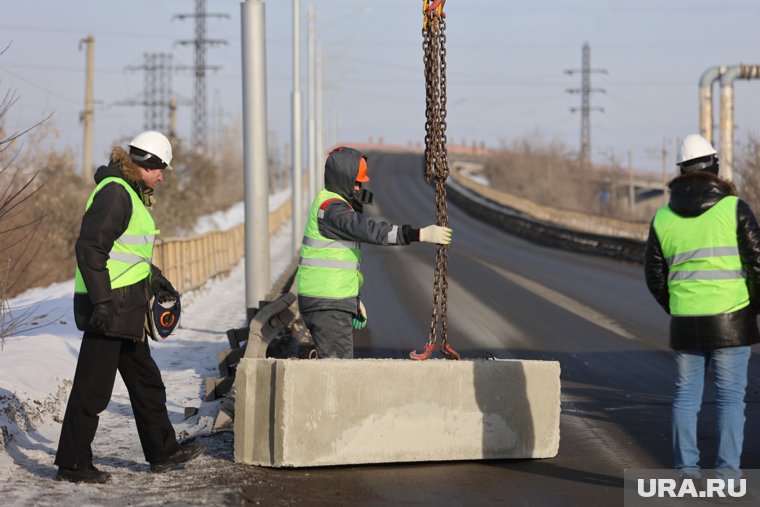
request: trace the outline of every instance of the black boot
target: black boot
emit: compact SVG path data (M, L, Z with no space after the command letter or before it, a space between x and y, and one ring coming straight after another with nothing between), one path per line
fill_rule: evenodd
M70 468L59 467L56 480L61 481L66 481L76 483L84 482L85 483L105 483L109 481L111 477L110 473L98 470L92 464L79 469L68 469Z
M150 468L151 472L156 473L164 472L170 469L172 465L184 463L197 457L205 450L205 446L197 442L185 444L180 446L178 450L164 459L150 463Z

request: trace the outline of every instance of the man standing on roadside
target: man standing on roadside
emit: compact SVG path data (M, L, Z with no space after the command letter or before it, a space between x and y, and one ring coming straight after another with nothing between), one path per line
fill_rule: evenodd
M55 464L59 467L56 479L74 482L105 483L111 475L94 467L91 445L97 429L98 415L108 406L118 370L128 391L144 456L154 473L166 471L173 465L191 460L203 452L204 446L198 443L179 445L166 408L166 393L160 371L151 356L146 335L153 337L149 322L150 302L154 294L163 291L178 297L177 291L151 262L155 236L159 233L149 212L155 187L163 180L163 170L171 170L172 149L168 139L157 131L145 131L133 139L128 152L118 146L113 148L109 164L98 169L95 175L96 186L88 199L76 245L77 270L75 280L74 313L78 329L84 332L71 392L64 417Z
M360 243L391 246L406 245L418 241L448 245L451 241L451 228L434 225L418 229L408 225L394 225L385 221L374 220L363 214L363 206L372 202L373 194L363 187L369 180L366 155L356 149L341 146L330 153L325 164L324 185L312 204L305 230L297 273L298 306L305 323L311 334L320 358L353 358L353 329L365 328L368 315L358 293L363 281L360 266L361 257Z
M756 320L757 310L760 306L760 230L751 208L738 197L732 184L718 177L718 159L715 150L705 138L695 134L686 137L681 145L678 161L681 174L670 183L670 203L658 210L652 222L646 249L645 268L647 286L657 301L670 316L670 346L674 351L677 373L672 415L674 466L684 476L700 478L700 454L697 444L697 416L701 407L704 381L708 367L712 365L716 392L718 449L714 468L725 478L740 478L745 416L745 395L750 345L760 341Z

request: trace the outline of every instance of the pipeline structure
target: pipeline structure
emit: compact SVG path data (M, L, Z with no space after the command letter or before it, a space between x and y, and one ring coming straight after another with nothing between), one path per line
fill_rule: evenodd
M730 181L733 180L733 140L734 118L734 82L738 79L760 79L760 65L751 65L739 64L730 67L722 66L716 66L708 69L701 75L699 89L700 134L714 146L713 133L713 97L712 88L715 82L720 80L720 125L720 147L719 152L721 169L724 177Z

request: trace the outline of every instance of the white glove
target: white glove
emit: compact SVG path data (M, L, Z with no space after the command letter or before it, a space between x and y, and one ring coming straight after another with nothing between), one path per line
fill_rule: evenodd
M446 227L434 225L431 225L420 229L419 238L421 242L426 242L447 245L451 243L452 229Z

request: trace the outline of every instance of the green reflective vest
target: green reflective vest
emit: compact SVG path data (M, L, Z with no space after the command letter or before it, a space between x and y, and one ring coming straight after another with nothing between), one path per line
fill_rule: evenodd
M345 199L335 193L322 189L312 204L305 230L301 248L301 254L297 271L297 287L299 295L319 298L340 299L358 296L359 288L363 282L363 278L359 270L361 258L358 242L332 239L319 234L318 219L324 216L327 201L336 199L347 203Z
M738 247L737 222L736 218L738 197L728 195L703 214L695 217L683 217L675 213L667 206L660 208L654 218L653 226L662 247L663 254L668 265L668 283L671 315L682 316L715 315L734 312L749 305L749 295Z
M138 282L149 276L151 272L151 263L155 238L159 233L149 212L134 189L123 179L116 177L107 177L98 184L89 197L85 210L89 209L96 194L106 185L110 183L118 183L126 189L132 201L132 214L127 228L121 236L115 240L106 264L112 289L128 286ZM77 265L75 277L75 293L88 293L87 288Z

